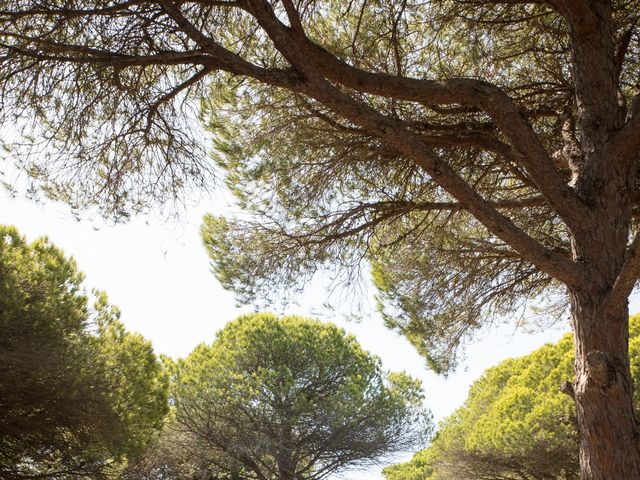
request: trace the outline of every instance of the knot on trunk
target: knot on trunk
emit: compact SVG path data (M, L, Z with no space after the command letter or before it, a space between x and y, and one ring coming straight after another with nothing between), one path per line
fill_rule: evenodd
M604 353L600 351L592 351L587 354L586 360L587 364L587 372L589 380L599 387L604 388L608 387L611 381L610 368L606 357Z
M569 396L573 399L575 400L575 392L573 383L567 380L564 380L561 385L560 388L561 392Z

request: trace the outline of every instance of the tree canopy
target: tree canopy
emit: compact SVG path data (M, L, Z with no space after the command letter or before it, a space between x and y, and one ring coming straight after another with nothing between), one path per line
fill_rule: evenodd
M319 269L335 267L336 276L349 281L362 261L373 265L382 310L389 325L406 335L440 372L454 368L459 345L491 316L514 310L535 297L569 300L576 349L576 382L565 389L575 399L581 435L581 465L585 479L640 478L640 448L626 440L640 435L633 409L633 391L628 354L628 299L640 275L640 237L637 233L640 136L638 0L356 0L342 3L328 0L121 0L107 3L22 0L4 0L0 9L0 98L3 123L12 127L10 154L34 180L34 187L79 207L93 205L117 220L144 209L150 200L167 201L185 190L206 185L209 169L190 98L201 100L200 114L215 137L214 156L248 215L235 219L207 219L205 234L219 279L246 301L300 286Z
M528 355L507 360L487 370L471 387L465 404L440 423L434 440L429 448L417 453L410 462L387 468L384 472L387 480L439 480L490 479L539 480L549 479L570 480L579 479L578 447L579 441L576 420L575 405L568 396L562 394L558 386L572 374L574 358L572 347L573 340L569 333L556 344L548 344ZM630 318L630 342L629 347L634 382L640 382L640 315ZM640 396L636 390L634 397L635 409L640 409Z
M240 317L221 330L212 345L199 345L188 357L175 364L173 389L174 407L173 420L147 457L133 472L133 478L158 478L164 472L172 472L181 478L218 478L271 480L320 479L345 468L378 462L384 456L416 444L421 433L427 433L429 418L422 406L423 397L419 382L402 373L382 373L379 359L361 349L354 337L331 324L298 317L279 317L269 314L253 314Z
M90 305L90 297L82 286L83 277L73 260L68 258L44 237L29 244L13 227L0 226L0 478L11 480L39 478L69 480L89 477L99 479L116 473L127 459L140 453L161 425L167 410L167 378L149 342L139 335L126 332L119 320L119 311L108 303L104 293L94 295L95 305Z

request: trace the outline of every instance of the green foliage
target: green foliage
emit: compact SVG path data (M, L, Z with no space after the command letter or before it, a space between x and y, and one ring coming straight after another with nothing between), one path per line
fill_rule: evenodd
M30 244L12 227L0 226L0 405L0 477L10 479L38 477L68 479L90 476L98 478L115 472L126 457L136 455L160 426L167 409L167 379L147 340L138 335L126 332L119 320L119 311L108 304L105 293L96 292L94 306L89 306L89 298L82 286L83 277L74 263L44 237Z
M560 293L557 283L523 259L521 254L487 232L486 228L444 190L422 167L353 119L342 118L329 105L291 92L277 90L249 81L233 92L224 80L212 83L210 99L203 102L203 117L215 138L215 158L240 206L250 214L237 219L205 218L202 234L218 278L244 302L281 298L283 293L302 286L320 269L328 270L340 282L364 264L372 264L380 308L388 325L407 337L438 373L455 368L458 348L491 316L515 311L527 299ZM342 3L313 1L300 8L306 34L333 55L360 69L422 79L482 78L507 91L550 153L562 148L562 115L571 115L574 96L564 20L547 5L491 2L358 1ZM512 205L501 213L550 251L570 250L568 232L546 203L517 207L517 202L538 195L522 169L490 146L457 140L478 135L492 137L498 127L479 109L415 103L360 93L352 86L344 91L363 105L398 120L446 164L487 201ZM246 39L241 35L247 23L237 22L227 35L246 44L247 56L275 66L277 61L268 37ZM627 29L632 2L621 2L615 9L615 29ZM566 164L559 175L569 180Z
M383 374L379 359L363 350L352 336L331 324L298 317L277 317L269 313L241 316L221 330L212 345L200 345L186 358L176 363L174 373L175 419L149 453L150 459L137 468L145 472L144 478L158 478L159 472L178 471L218 478L233 477L243 471L244 478L317 479L349 466L365 464L383 455L415 444L421 431L430 425L428 415L423 411L420 383L403 373ZM157 458L155 451L171 444L182 453Z
M577 84L608 89L609 101L586 102L616 111L626 103L630 120L640 64L640 48L636 36L638 0L620 0L596 15L608 43L596 68L581 66L569 47L575 27L557 2L544 1L304 0L286 9L287 2L263 1L264 13L234 1L180 3L176 12L157 2L119 2L102 10L85 0L70 9L33 0L7 1L0 20L6 29L0 73L2 89L0 122L17 130L8 155L33 181L32 188L81 208L93 205L116 221L210 184L211 162L206 157L190 100L198 100L201 118L213 137L212 157L246 214L242 220L207 221L205 235L218 277L243 300L280 298L327 266L337 276L355 277L359 266L374 264L380 304L388 324L409 338L437 371L453 369L458 348L491 314L501 314L542 293L558 293L553 277L565 283L567 274L542 266L546 257L570 258L571 238L587 220L568 221L568 191L554 199L572 180L575 157L588 134L579 130L589 124ZM618 84L586 78L585 72L599 72ZM624 54L613 60L613 44ZM581 172L588 185L591 168Z
M416 453L409 462L388 467L383 470L384 475L387 480L435 480L435 476L434 464L437 457L437 453L435 444L429 448Z
M387 480L440 480L494 478L535 480L550 479L575 479L579 478L578 453L578 436L574 402L560 390L561 382L573 377L573 337L567 335L556 344L548 344L526 356L507 360L488 370L471 387L465 404L440 424L437 435L429 448L416 454L410 462L387 468L385 474ZM630 353L633 377L636 383L640 381L640 315L630 317ZM640 406L640 395L635 391L635 404Z
M119 321L120 313L115 307L109 307L105 294L100 294L96 306L99 315L96 322L98 327L97 342L97 350L102 360L104 377L108 387L109 400L121 429L120 440L120 449L131 456L141 452L154 432L161 429L164 417L168 410L168 395L169 379L163 365L154 354L151 343L139 334L127 332Z

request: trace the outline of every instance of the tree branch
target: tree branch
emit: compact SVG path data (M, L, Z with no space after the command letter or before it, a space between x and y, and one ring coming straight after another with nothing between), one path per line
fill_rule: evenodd
M128 55L94 48L90 49L73 45L62 44L57 42L39 41L39 49L33 49L0 43L0 47L5 48L16 56L22 56L31 58L41 61L55 61L73 63L111 66L120 68L159 65L189 65L198 64L205 65L212 64L212 58L201 51L171 52L165 52L149 55ZM8 60L10 56L6 56L1 60Z
M263 68L253 64L227 49L204 34L184 16L174 2L167 0L159 0L159 3L165 12L181 29L187 36L202 48L212 55L212 57L220 62L219 68L235 74L245 75L259 80L271 85L287 88L297 91L300 83L299 79L290 71Z
M144 129L148 132L150 130L153 119L154 116L162 104L169 101L184 91L188 89L206 77L211 72L216 69L210 66L205 68L204 68L188 79L165 94L149 107L147 114L147 125Z
M558 173L553 162L533 130L509 97L495 85L480 80L459 78L442 81L423 80L380 73L367 72L347 64L307 38L303 32L291 30L273 15L271 19L266 18L271 12L270 8L262 10L259 1L249 1L258 20L284 56L295 66L294 56L299 55L307 64L312 63L314 68L313 73L307 68L307 72L361 92L402 100L412 101L432 105L445 105L460 104L478 108L488 113L511 142L519 162L527 171L538 189L573 231L577 232L588 228L586 219L590 218L589 210L574 194Z
M635 235L631 244L627 250L627 257L615 282L606 299L606 304L612 308L627 300L640 276L640 232Z
M93 64L117 67L129 67L163 65L201 64L210 67L209 71L220 70L257 79L267 84L297 91L300 80L293 71L282 69L269 69L250 63L205 35L190 22L177 8L173 2L164 0L159 2L168 16L174 20L185 34L199 45L200 49L182 52L170 51L147 55L130 55L108 50L64 43L12 33L4 33L5 37L17 38L38 48L19 47L2 42L0 46L17 55L33 58L40 61L54 61L85 64ZM10 58L6 56L2 60Z
M637 164L640 159L640 93L632 103L631 113L632 115L623 128L609 139L609 153L610 157L629 164Z
M276 47L305 77L304 92L336 113L384 140L425 170L433 179L482 223L492 233L520 253L525 259L550 276L570 286L578 286L586 281L584 270L568 258L546 249L497 210L436 155L431 146L414 133L406 129L402 122L384 115L365 104L357 101L331 84L320 74L318 64L308 62L309 49L299 50L300 38L278 20L268 3L261 0L247 0L251 11ZM545 174L545 178L552 172L550 179L557 183L558 176L554 167ZM572 200L577 201L566 185L562 185L562 189ZM585 222L585 217L576 217L576 212L572 212L572 218ZM582 211L585 205L580 204Z
M625 58L632 38L633 36L633 32L638 21L637 17L632 23L630 27L625 31L618 42L615 57L615 78L617 82L620 80L620 76L622 72Z

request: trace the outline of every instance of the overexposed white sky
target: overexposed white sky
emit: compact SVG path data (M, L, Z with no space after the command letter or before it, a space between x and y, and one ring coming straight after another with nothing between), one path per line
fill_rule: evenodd
M228 199L221 195L187 208L178 221L167 221L159 214L134 219L127 224L112 226L99 219L76 222L66 206L52 203L39 204L20 198L11 198L6 192L0 191L0 223L14 225L30 240L45 235L77 261L80 270L86 274L86 286L106 291L111 302L122 310L122 320L129 330L138 331L153 342L156 352L176 357L186 356L199 342L211 342L217 330L241 313L251 311L252 307L237 308L232 294L223 290L211 273L208 258L200 241L199 228L204 213L229 211ZM469 385L487 368L506 358L525 354L547 342L555 341L568 330L568 326L533 335L527 334L507 325L489 331L466 349L466 360L459 370L445 379L427 371L423 361L407 341L384 327L381 319L376 313L358 323L348 321L338 313L330 316L327 311L323 318L336 323L356 335L363 347L381 357L386 369L403 370L422 380L427 405L439 421L464 402ZM311 315L326 301L326 291L314 287L301 298L300 304L287 309L287 313ZM343 480L381 480L380 467L364 472L349 471L339 476Z

